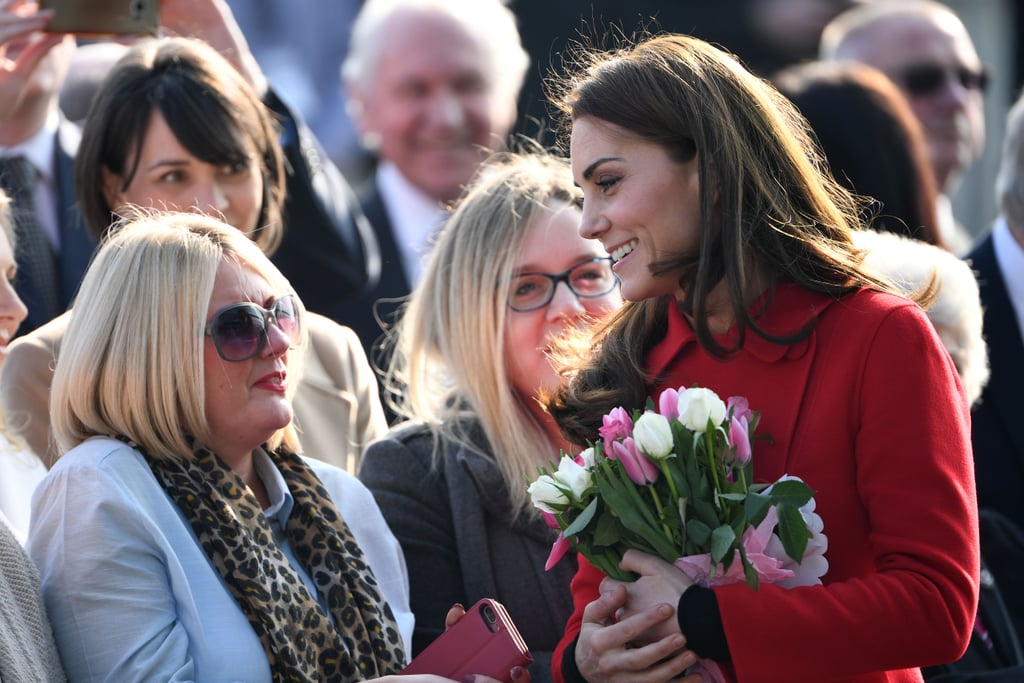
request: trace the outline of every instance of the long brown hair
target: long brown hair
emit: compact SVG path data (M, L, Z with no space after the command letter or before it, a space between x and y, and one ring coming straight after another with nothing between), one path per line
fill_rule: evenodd
M777 337L761 330L748 309L767 283L769 290L782 279L827 295L842 296L864 286L892 292L892 285L861 267L862 255L851 240L851 229L860 227L858 200L829 177L805 122L792 104L768 83L749 73L734 57L697 38L665 34L613 52L580 49L574 73L554 86L553 99L567 118L564 129L580 117L593 117L613 124L647 142L662 146L674 160L696 157L700 176L701 234L698 250L658 266L681 272L680 287L687 295L681 306L691 316L699 343L711 353L724 357L742 347L748 331L781 345L809 336L810 326ZM645 355L664 333L670 299L665 297L629 303L597 330L596 337L563 347L564 376L568 379L548 401L548 407L568 438L579 443L594 437L602 415L616 405L639 406L646 400L650 378L644 373ZM711 332L707 307L712 290L723 281L737 331L735 347L723 346Z

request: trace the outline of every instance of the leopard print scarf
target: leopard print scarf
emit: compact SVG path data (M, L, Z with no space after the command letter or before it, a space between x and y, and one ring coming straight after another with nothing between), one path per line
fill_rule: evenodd
M362 552L320 480L297 454L267 451L286 482L295 504L285 529L295 554L328 606L333 623L278 546L260 505L244 481L210 450L197 446L191 459L153 459L136 444L129 442L144 455L151 469L188 520L201 545L261 641L268 658L275 682L336 681L353 682L398 672L406 664L402 640L393 615Z

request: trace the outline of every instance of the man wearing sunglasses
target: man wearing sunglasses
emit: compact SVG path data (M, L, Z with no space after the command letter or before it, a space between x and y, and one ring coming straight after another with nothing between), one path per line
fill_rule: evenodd
M824 29L820 49L821 59L861 62L886 73L906 96L922 128L928 144L931 163L940 192L939 229L947 247L959 255L964 255L971 245L971 235L953 219L949 197L956 188L963 172L979 158L984 139L983 94L988 78L971 38L959 17L946 6L933 0L914 0L906 2L875 2L863 4L839 15Z

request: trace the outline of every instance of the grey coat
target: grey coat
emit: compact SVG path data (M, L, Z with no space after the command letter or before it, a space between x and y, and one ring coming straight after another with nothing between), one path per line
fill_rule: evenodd
M456 601L467 607L487 596L505 605L535 658L530 670L534 683L551 681L550 658L573 608L569 585L577 566L571 553L550 571L543 569L556 534L538 518L510 521L508 492L495 466L478 454L456 444L443 444L443 455L436 469L431 468L432 437L424 424L414 423L400 426L366 449L359 476L373 493L391 529L402 545L410 576L411 604L416 620L412 651L418 653L444 630L444 614ZM475 443L489 451L489 447L474 419L472 432Z

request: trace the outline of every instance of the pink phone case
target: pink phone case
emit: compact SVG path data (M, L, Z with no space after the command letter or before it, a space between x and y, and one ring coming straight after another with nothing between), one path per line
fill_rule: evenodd
M502 605L492 599L483 599L474 605L456 624L441 635L417 656L401 673L406 674L435 674L459 681L472 674L482 674L506 682L510 681L510 670L515 666L527 667L533 659L524 641Z

